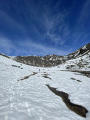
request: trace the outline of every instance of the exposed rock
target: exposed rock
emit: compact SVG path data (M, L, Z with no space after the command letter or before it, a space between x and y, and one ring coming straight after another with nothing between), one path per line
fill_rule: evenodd
M4 56L5 57L10 58L10 57L4 54L0 53L0 55Z
M25 76L22 78L16 81L18 81L28 79L30 77L37 74L37 72L33 72L31 75Z
M43 77L46 78L50 79L51 81L51 78L47 75L49 74L44 74Z
M86 117L86 114L88 111L86 108L80 105L77 105L71 102L70 103L69 95L67 93L60 91L56 90L56 88L51 87L48 85L46 86L55 94L61 97L63 101L69 109L81 116L84 117Z
M86 54L90 53L90 43L86 45L74 52L66 56L62 56L56 55L52 54L54 55L39 56L18 56L12 59L14 59L14 60L25 64L34 66L47 67L56 66L66 62L66 61L77 58ZM83 61L80 61L80 64L79 62L77 66L78 68L83 67ZM76 66L72 66L71 64L70 69L75 69ZM66 67L69 69L69 66ZM87 64L89 63L84 63Z

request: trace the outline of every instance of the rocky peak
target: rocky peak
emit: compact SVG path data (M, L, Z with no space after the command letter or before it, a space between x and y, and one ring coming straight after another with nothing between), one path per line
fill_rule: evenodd
M79 57L86 55L90 53L90 43L87 44L74 52L69 54L69 55L64 56L54 55L56 54L51 55L41 56L18 56L13 58L13 60L17 61L21 63L23 63L29 65L35 66L46 67L56 66L60 64L64 63L69 60L78 58ZM3 54L0 54L1 55L5 56L6 57L11 58Z

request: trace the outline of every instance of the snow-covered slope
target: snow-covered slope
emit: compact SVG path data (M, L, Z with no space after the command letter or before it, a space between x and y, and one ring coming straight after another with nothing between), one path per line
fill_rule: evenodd
M75 73L67 71L60 71L61 68L56 67L48 68L34 67L22 64L0 55L0 120L90 120L90 80L89 78L78 73ZM51 92L46 85L46 84L51 85L49 86L54 87L61 91L68 93L70 101L76 104L84 106L88 111L88 112L85 119L67 108L65 104L60 97Z
M69 70L74 71L72 70L77 71L90 71L90 52L82 56L77 57L79 58L73 58L75 59L68 60L64 63L63 64L58 66L60 69L65 70Z

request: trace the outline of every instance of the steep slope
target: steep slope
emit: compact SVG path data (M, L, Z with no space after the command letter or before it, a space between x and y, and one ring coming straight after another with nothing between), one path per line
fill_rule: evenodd
M49 68L34 67L27 65L19 63L1 55L0 56L0 120L50 120L52 119L57 120L89 120L90 118L90 81L88 77L67 71L60 71L60 68L55 67ZM84 107L88 110L88 113L86 114L86 118L84 118L75 113L68 108L67 107L60 97L57 96L49 90L46 84L47 84L52 87L57 88L58 91L62 91L68 94L69 96L70 101L74 103L75 104L80 105Z
M66 56L51 55L47 55L43 57L44 56L18 56L14 58L14 60L25 64L34 66L47 67L56 66L60 64L64 63L69 60L81 57L82 55L82 57L89 54L90 52L90 43L86 45L74 52Z
M90 71L90 52L86 52L88 53L84 53L84 55L80 55L77 57L73 59L69 60L68 60L64 63L63 64L58 66L60 69L65 70L78 71ZM89 73L90 75L90 72Z
M10 58L10 57L4 54L0 53L0 55L5 57Z
M35 66L46 67L55 66L61 64L63 61L63 57L61 56L52 55L48 55L43 57L41 56L18 56L14 58L14 60L25 64Z
M88 55L86 54L90 53L90 43L87 44L74 52L68 55L68 59L77 58L81 56Z

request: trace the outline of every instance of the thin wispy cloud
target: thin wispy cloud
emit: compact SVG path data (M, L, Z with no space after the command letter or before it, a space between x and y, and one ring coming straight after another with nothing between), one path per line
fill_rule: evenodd
M76 23L73 30L71 37L73 40L73 45L72 46L74 47L79 45L76 45L80 43L82 47L84 44L85 44L89 43L90 39L89 40L90 36L90 21L89 23L90 19L90 6L89 8L90 4L90 1L88 0L84 2L86 3L83 4L81 11L80 9L80 13Z
M27 32L23 25L19 23L10 16L5 12L1 10L0 11L0 22L1 20L0 24L3 25L4 23L5 28L9 30L9 29L16 32L16 31L21 33L25 35L26 36L27 36Z
M13 55L27 55L25 54L30 55L40 55L41 56L49 54L53 54L66 55L67 53L67 51L65 51L61 49L62 50L55 48L54 50L52 47L50 48L46 46L44 46L40 44L35 43L30 40L29 39L24 41L24 39L21 43L21 41L17 41L17 46L12 42L13 41L4 37L0 37L0 41L1 45L0 43L0 49L2 53L3 51L8 55L13 53Z
M1 38L0 36L0 49L2 53L4 52L8 54L10 54L12 50L13 48L14 50L14 45L13 44L9 39L2 36Z
M54 54L65 55L69 53L65 50L60 49L51 47L50 48L41 44L39 44L32 42L29 40L26 41L21 43L20 42L18 43L21 49L22 48L26 48L28 55L31 54L32 55L36 55L32 52L34 51L36 54L41 55Z
M84 25L87 24L85 20L90 19L89 17L90 15L90 9L89 11L90 5L90 0L87 0L85 4L84 3L83 7L81 11L81 14L78 20L78 24L77 22L78 26L80 23L82 27ZM83 24L82 25L82 23L83 23Z
M89 39L90 37L90 10L89 5L90 7L90 1L88 0L84 0L80 1L76 0L68 0L70 1L64 0L66 1L60 0L42 0L26 0L12 0L14 1L9 0L6 2L3 0L0 4L0 39L7 42L7 47L6 47L8 50L5 49L5 45L0 45L0 51L7 53L11 55L13 54L16 55L23 55L34 54L38 55L55 54L67 54L77 49L90 41ZM10 45L8 44L10 41ZM4 44L3 42L0 43Z
M45 11L45 15L44 13L43 20L44 24L45 28L44 26L46 33L45 31L44 38L45 38L50 40L56 44L60 44L60 45L64 44L66 40L65 41L65 36L66 38L69 34L68 24L65 23L65 18L67 17L68 13L68 11L64 10L63 11L59 13L58 11L56 15L54 12L56 11L54 11L51 9L46 8ZM53 7L56 9L55 7L59 7L56 3L56 6ZM51 12L53 11L53 13Z

